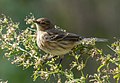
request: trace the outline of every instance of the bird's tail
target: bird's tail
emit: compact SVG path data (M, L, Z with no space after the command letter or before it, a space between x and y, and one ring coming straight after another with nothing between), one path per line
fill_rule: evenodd
M83 40L88 41L94 40L96 42L107 42L108 40L109 39L101 38L83 38Z
M101 38L94 38L96 42L107 42L108 40L109 39Z

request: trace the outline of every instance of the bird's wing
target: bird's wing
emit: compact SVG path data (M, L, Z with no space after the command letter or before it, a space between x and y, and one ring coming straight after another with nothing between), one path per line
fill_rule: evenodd
M46 36L44 37L46 41L78 41L82 39L83 38L78 35L71 33L69 33L61 31L50 31L52 32L48 32L48 35L50 36Z
M79 41L80 40L80 36L76 35L73 35L69 33L65 33L67 34L57 34L55 35L50 39L54 41L55 40L60 41L64 40L65 41Z

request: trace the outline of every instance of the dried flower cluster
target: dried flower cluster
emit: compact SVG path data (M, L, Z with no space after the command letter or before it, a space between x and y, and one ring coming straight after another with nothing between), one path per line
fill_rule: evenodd
M0 78L0 83L8 83L8 81L4 81L1 79Z

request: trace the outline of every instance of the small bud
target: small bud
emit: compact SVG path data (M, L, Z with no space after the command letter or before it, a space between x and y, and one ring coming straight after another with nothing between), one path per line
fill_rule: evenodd
M27 24L32 24L33 22L33 20L32 19L28 19L26 23Z

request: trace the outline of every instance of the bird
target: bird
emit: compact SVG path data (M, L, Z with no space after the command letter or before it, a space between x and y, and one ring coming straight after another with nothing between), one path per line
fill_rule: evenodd
M91 39L89 38L85 38L77 34L71 33L68 32L64 30L59 28L59 27L52 23L52 21L47 18L38 18L37 20L33 20L34 24L35 23L37 30L37 43L38 47L46 53L50 54L54 56L61 56L59 57L63 56L68 53L72 51L73 48L80 44L80 42L84 39ZM106 41L105 39L97 38L95 38L96 41L101 42Z

